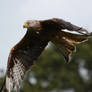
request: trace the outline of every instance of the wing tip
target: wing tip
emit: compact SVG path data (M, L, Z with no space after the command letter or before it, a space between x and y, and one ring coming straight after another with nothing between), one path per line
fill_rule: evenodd
M6 77L2 86L0 90L0 92L10 92L9 82L8 81L10 80L8 79L10 78ZM7 83L7 82L8 82L9 83Z

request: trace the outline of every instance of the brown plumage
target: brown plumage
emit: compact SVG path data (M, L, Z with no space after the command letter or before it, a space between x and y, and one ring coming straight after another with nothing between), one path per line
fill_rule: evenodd
M37 21L38 20L31 20L27 21L24 25L24 28L27 28L27 31L25 35L21 41L11 49L8 60L7 70L6 75L6 79L4 84L0 92L10 92L12 86L13 89L15 87L17 92L18 92L22 82L24 78L25 73L28 71L33 64L35 59L36 61L41 54L44 49L47 45L50 40L53 43L60 49L61 53L64 57L67 62L70 60L69 56L75 49L76 48L74 44L83 42L87 40L91 35L88 31L80 27L74 25L61 19L53 18L53 19ZM79 33L81 34L74 34L67 32L61 31L65 29L66 29L70 31L75 31Z

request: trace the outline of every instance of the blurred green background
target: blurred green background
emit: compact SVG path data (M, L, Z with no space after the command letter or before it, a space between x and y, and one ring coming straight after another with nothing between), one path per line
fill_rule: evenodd
M66 63L63 57L57 48L51 43L50 42L50 46L44 50L44 51L41 55L39 59L36 61L35 62L34 66L32 67L25 77L24 81L21 87L20 92L92 92L92 39L90 39L90 40L84 43L82 43L79 45L77 45L77 49L76 53L73 53L72 58L70 63ZM4 77L4 73L2 69L0 71L0 88L3 83Z

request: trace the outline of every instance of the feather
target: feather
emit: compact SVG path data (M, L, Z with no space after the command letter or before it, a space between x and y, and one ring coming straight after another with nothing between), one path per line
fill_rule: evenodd
M83 34L85 35L74 34L67 32L61 31L57 34L56 35L52 40L53 43L59 48L61 53L64 57L67 62L69 62L70 61L72 52L75 52L76 50L76 46L73 44L79 44L79 43L87 41L89 37L90 39L91 35L92 34L87 35Z
M16 88L16 92L19 92L19 88L21 87L21 82L22 84L25 75L30 68L33 64L35 60L39 57L41 53L44 49L48 42L49 41L44 40L46 41L41 40L38 34L34 33L31 32L31 30L29 34L28 30L26 34L20 42L11 49L10 54L8 60L7 70L6 75L6 79L5 83L3 87L3 91L0 92L11 92L12 87L13 88Z

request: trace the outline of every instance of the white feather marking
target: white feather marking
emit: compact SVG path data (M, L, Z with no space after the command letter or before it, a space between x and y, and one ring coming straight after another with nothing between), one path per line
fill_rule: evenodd
M10 79L7 75L6 78L6 88L8 91L9 92L10 92Z
M16 88L19 88L21 83L22 83L23 78L25 73L25 69L24 65L20 62L20 59L19 61L16 57L14 60L13 75L13 83L15 84Z

